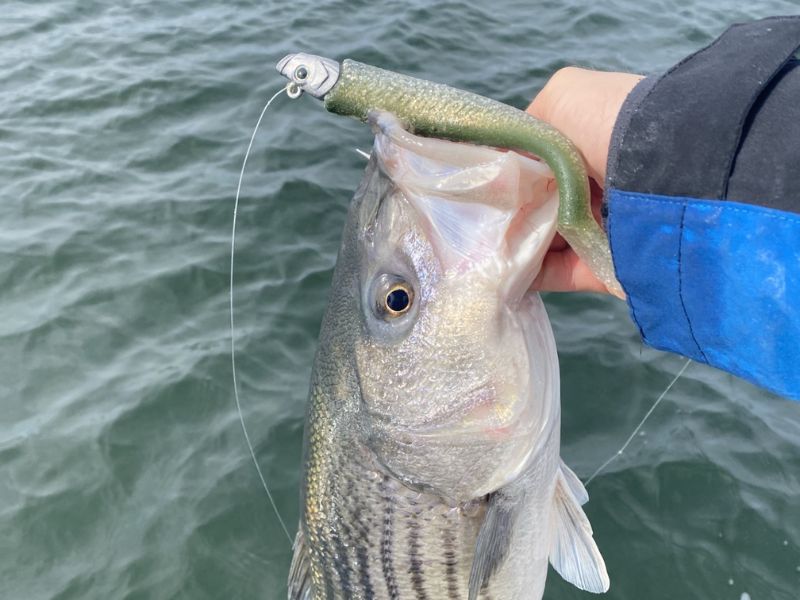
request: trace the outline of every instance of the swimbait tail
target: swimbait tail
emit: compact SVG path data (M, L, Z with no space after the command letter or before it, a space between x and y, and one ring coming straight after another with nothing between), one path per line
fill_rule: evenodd
M615 276L607 237L592 215L588 177L582 158L573 143L556 129L520 110L488 98L444 85L406 76L350 60L340 63L314 55L300 53L287 56L278 63L277 70L291 81L286 88L291 97L299 97L304 92L324 101L325 108L331 112L366 121L370 111L379 110L392 113L409 129L419 135L521 151L537 155L552 169L559 188L558 230L577 254L612 292L621 293L621 287Z

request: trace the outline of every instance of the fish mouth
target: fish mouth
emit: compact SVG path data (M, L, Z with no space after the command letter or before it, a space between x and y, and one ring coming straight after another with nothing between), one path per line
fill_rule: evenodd
M404 129L402 123L390 113L374 111L367 116L375 134L375 152L380 168L397 186L414 209L444 271L459 273L480 268L489 272L492 281L500 283L500 293L507 299L518 299L528 290L539 271L546 252L556 231L558 196L552 172L544 163L512 152L499 152L495 149L467 144L455 144L443 140L427 139L422 146L418 138Z

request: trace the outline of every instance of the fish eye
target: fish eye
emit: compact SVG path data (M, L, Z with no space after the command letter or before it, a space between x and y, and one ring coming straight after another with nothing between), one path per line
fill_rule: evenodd
M400 278L385 275L379 278L377 288L375 294L375 311L378 316L384 318L394 318L399 317L409 312L413 304L414 298L414 291L410 284Z
M387 293L385 300L385 305L387 312L393 316L403 314L410 308L411 302L411 296L408 290L399 284Z
M305 81L308 76L308 68L302 65L295 70L294 76L296 80L301 81Z

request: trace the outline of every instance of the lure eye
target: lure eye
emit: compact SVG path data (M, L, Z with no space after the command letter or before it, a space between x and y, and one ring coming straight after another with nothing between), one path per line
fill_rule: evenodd
M414 292L411 286L405 281L396 277L385 275L379 278L375 292L375 311L376 315L382 318L396 318L408 313L412 307L414 299Z
M305 81L308 77L308 69L304 66L300 65L295 71L294 76L296 80L301 81Z

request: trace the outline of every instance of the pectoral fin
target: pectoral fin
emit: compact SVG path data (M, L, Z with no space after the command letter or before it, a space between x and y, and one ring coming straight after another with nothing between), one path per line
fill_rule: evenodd
M589 496L583 484L574 472L562 461L561 462L560 467L561 473L568 489L581 506L588 502Z
M555 533L550 552L550 561L555 570L567 581L583 590L595 593L602 593L608 591L610 584L604 561L593 539L591 525L580 505L588 501L588 495L577 476L562 463L561 469L558 475L554 496L554 505Z
M469 600L476 600L482 589L488 584L491 577L503 562L508 554L510 547L513 524L515 520L517 508L510 498L505 497L502 491L493 493L490 497L486 515L479 531L469 582Z
M288 582L288 596L289 600L309 600L314 597L313 590L313 585L311 577L309 559L305 543L302 524L298 529L293 547L294 551Z

